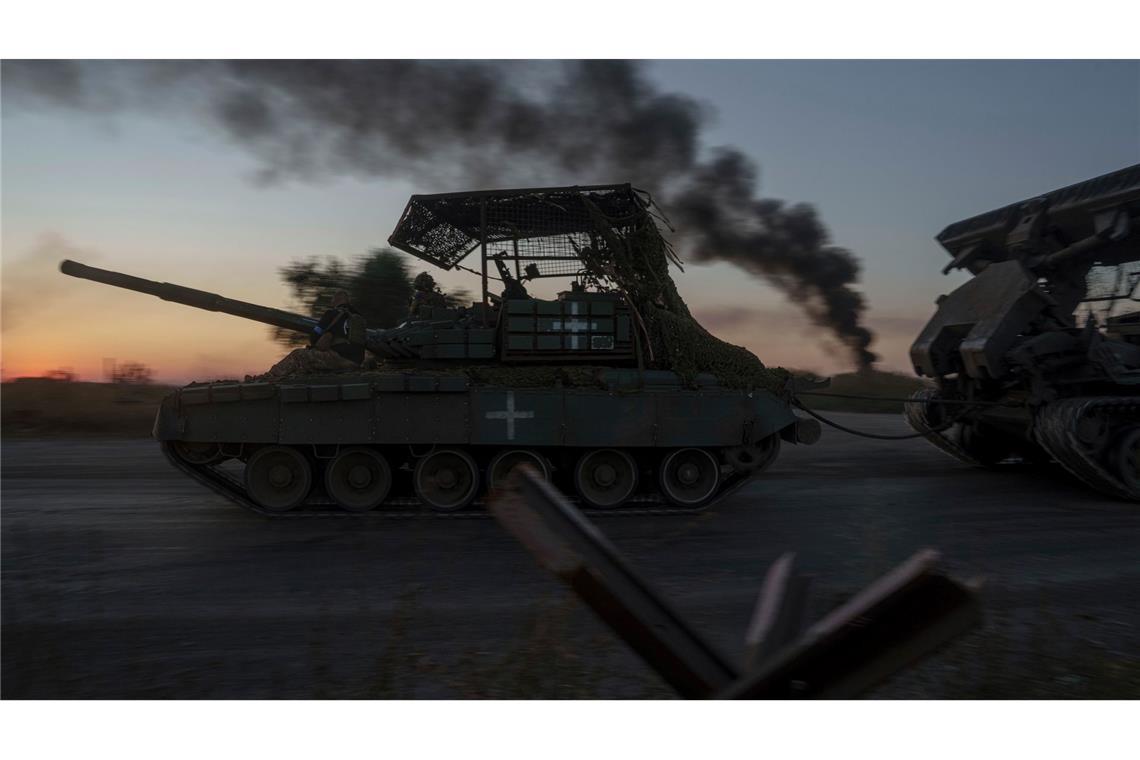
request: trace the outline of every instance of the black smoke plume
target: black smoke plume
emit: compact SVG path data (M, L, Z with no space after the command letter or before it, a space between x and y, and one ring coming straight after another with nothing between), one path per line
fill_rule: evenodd
M819 221L814 208L805 204L786 206L782 201L756 198L755 166L738 151L722 149L708 162L696 168L686 185L669 200L669 210L692 235L691 254L699 261L729 261L751 273L763 277L803 307L815 325L830 328L850 351L860 369L868 367L878 358L869 349L874 335L860 323L866 306L862 294L850 288L859 279L859 262L851 252L829 244L827 231Z
M6 105L40 102L105 113L128 107L189 106L200 110L229 137L258 158L265 181L345 175L408 177L443 189L499 183L586 184L627 180L656 193L682 234L682 245L699 261L729 261L772 283L806 311L815 324L830 329L850 351L860 369L874 361L871 333L861 324L866 307L861 294L853 289L859 278L859 261L847 250L833 246L811 206L758 198L755 165L738 151L721 148L702 161L700 135L710 116L692 97L659 91L634 61L544 63L393 61L249 61L201 62L4 62L3 81Z

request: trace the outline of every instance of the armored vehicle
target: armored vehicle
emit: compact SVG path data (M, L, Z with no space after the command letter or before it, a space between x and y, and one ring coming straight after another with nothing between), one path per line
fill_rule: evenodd
M953 258L944 270L965 269L973 278L938 301L938 310L910 349L916 373L936 380L938 389L920 392L906 410L909 423L932 443L963 462L989 467L1010 457L1056 463L1093 488L1124 499L1140 500L1140 313L1136 309L1140 285L1140 164L951 224L936 237Z
M414 305L408 320L390 329L367 328L363 342L372 357L359 369L193 384L164 399L153 432L175 467L242 506L263 514L315 514L377 510L378 514L461 511L502 482L511 468L525 462L578 497L588 508L703 508L772 463L782 442L811 443L819 437L818 423L793 415L786 372L766 368L747 350L718 341L693 321L668 272L674 254L656 226L657 213L648 195L624 185L413 195L388 243L443 270L464 269L480 277L481 299L462 309L427 300ZM306 334L312 333L318 320L168 283L155 282L65 261L63 273ZM547 278L569 279L570 288L543 299L529 294ZM477 251L479 268L469 270L462 262Z

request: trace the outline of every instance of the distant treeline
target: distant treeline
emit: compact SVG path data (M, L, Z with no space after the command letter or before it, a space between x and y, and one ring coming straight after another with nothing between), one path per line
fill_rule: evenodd
M909 397L912 393L927 386L926 382L916 377L899 373L873 370L832 375L830 386L819 389L819 393L870 396L884 399ZM903 405L902 401L850 399L813 395L803 395L800 400L810 409L822 411L838 411L872 413L902 413ZM793 374L802 375L811 374L793 370Z
M25 378L3 384L0 388L0 430L3 436L41 437L84 436L144 437L150 435L160 400L174 389L168 386L148 384L72 382L46 378Z

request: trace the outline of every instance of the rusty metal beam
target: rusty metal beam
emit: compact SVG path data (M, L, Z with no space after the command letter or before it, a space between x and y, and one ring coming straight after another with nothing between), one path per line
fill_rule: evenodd
M489 508L500 523L526 547L541 565L561 578L618 635L685 698L705 698L728 687L739 674L704 640L631 568L606 538L562 495L528 466L513 470L506 489L490 500Z
M914 555L808 629L800 639L762 666L761 670L740 680L717 696L725 698L849 698L862 693L974 626L980 619L979 580L964 585L935 570L940 555L929 548Z
M922 550L799 635L799 623L805 607L806 579L794 573L794 555L786 554L770 568L746 638L747 675L742 676L685 622L626 562L604 536L537 471L525 466L514 469L504 490L491 496L489 508L498 521L526 547L540 564L565 581L589 607L683 697L758 698L848 698L863 693L975 625L980 620L979 583L962 584L937 571L938 552Z
M806 608L806 599L810 580L795 572L795 554L790 552L781 556L770 568L765 578L745 639L744 669L747 673L756 670L759 664L767 660L794 640L800 633Z

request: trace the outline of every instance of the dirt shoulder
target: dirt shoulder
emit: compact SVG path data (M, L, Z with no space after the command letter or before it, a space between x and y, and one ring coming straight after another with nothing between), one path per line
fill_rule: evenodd
M141 385L58 381L40 378L28 378L5 383L0 386L0 430L4 437L54 437L58 436L149 437L160 401L174 389L164 385Z

